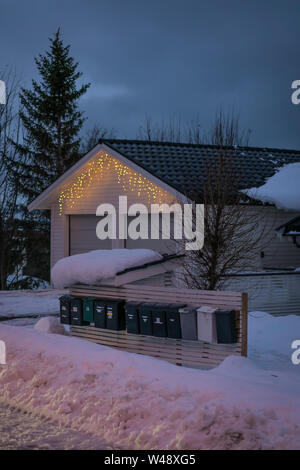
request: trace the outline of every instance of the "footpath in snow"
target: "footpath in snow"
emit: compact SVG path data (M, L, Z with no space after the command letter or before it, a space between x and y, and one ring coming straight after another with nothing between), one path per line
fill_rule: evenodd
M0 450L88 450L108 450L112 448L96 437L82 432L79 432L54 424L50 421L7 406L2 404L0 407Z
M300 449L300 367L291 363L291 341L300 337L300 317L291 316L275 318L260 311L249 315L249 343L250 359L230 356L217 368L207 371L179 367L153 358L123 352L75 338L61 335L44 333L37 330L0 324L0 339L5 341L7 348L7 366L0 366L1 403L15 406L41 417L49 418L53 424L62 424L75 432L90 433L98 439L114 447L133 449Z

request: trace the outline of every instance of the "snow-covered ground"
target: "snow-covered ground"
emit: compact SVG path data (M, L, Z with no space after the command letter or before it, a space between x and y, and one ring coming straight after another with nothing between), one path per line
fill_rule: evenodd
M46 333L33 329L0 324L0 339L5 341L7 348L7 366L0 366L0 400L3 405L15 406L32 414L32 419L48 418L55 427L61 425L75 433L92 434L97 441L109 446L130 449L256 449L265 448L288 449L300 449L300 365L293 365L291 361L291 342L300 338L300 316L273 317L263 312L251 312L249 316L249 358L230 356L218 368L206 371L180 367L152 358L119 351L67 336ZM53 446L45 437L37 444Z

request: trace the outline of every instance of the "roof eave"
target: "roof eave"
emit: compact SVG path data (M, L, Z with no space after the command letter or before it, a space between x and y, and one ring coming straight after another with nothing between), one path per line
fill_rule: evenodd
M27 206L29 211L38 210L50 209L52 204L51 197L53 193L59 186L61 184L77 170L89 160L95 156L101 149L133 169L152 181L155 184L174 196L174 198L183 202L189 202L189 199L181 193L175 188L171 186L154 175L146 169L140 166L139 164L118 152L107 144L103 142L98 144L86 154L68 170L46 189L34 200Z
M47 202L54 190L78 169L98 152L102 149L102 144L98 144L86 154L77 162L62 175L56 180L47 188L35 199L30 203L27 207L29 211L36 210L51 209L51 203Z

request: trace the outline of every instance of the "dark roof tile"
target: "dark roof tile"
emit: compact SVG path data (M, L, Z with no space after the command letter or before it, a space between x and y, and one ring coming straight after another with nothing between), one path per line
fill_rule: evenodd
M199 191L205 177L205 170L210 162L216 161L220 150L218 146L177 143L108 139L103 139L98 143L104 143L138 165L179 191L188 184L190 192ZM268 148L246 147L224 147L227 156L232 159L234 169L238 171L240 189L260 186L270 177L274 174L277 168L285 164L300 161L300 151Z

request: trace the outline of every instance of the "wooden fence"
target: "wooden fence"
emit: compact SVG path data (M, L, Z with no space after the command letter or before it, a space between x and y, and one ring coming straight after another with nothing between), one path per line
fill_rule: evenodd
M72 287L70 291L71 295L83 297L89 296L107 299L123 299L127 301L133 301L196 305L201 306L205 305L215 308L236 310L237 343L231 344L213 344L200 341L191 341L140 335L129 334L125 331L116 331L85 326L71 326L71 335L101 344L135 353L148 355L180 365L211 368L216 366L225 358L230 355L247 355L247 294L239 292L206 291L148 286L129 284L119 287L97 286L77 285Z
M293 314L300 315L300 272L296 271L274 271L268 272L242 274L236 275L231 277L226 289L237 291L243 291L248 293L248 305L249 311L259 310L267 312L273 315L286 315Z

